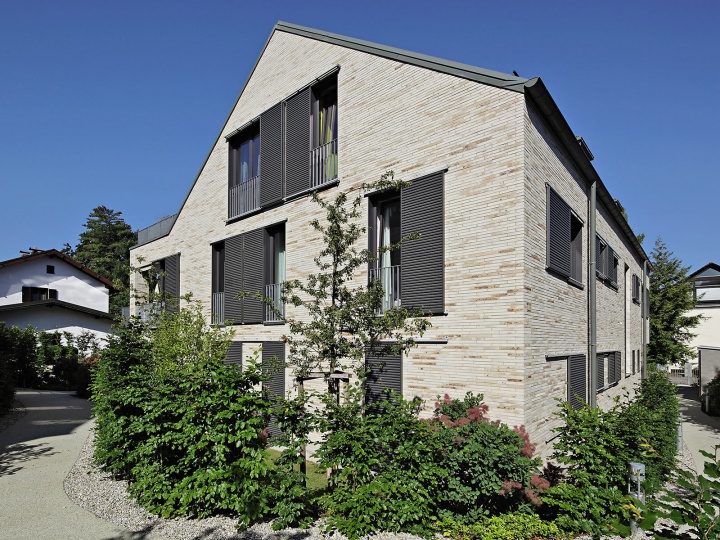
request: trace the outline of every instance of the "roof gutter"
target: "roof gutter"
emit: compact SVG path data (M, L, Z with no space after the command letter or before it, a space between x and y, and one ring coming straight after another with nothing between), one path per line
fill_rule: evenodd
M615 202L577 140L573 132L541 79L537 77L525 83L525 93L530 97L565 148L568 154L589 185L597 184L597 199L601 202L617 223L628 241L640 256L642 261L648 261L649 258L626 220L618 208Z

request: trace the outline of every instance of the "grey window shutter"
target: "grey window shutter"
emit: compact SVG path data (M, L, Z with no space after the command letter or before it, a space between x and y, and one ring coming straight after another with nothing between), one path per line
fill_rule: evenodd
M166 302L166 309L169 311L177 311L179 302L180 259L179 253L165 258L164 295Z
M224 273L225 277L224 312L225 319L231 321L235 324L241 324L243 321L242 302L238 297L242 287L243 278L242 274L243 266L243 235L239 235L229 238L225 242L225 254Z
M269 399L273 400L285 397L285 344L281 341L266 341L262 343L262 370L271 377L263 384L263 389ZM281 433L279 429L275 424L275 418L271 416L269 425L270 429L270 436L276 436Z
M622 366L622 355L621 351L615 351L614 356L614 363L615 369L613 382L619 382L622 378L621 374Z
M602 389L605 385L605 376L604 378L605 370L605 360L606 354L598 354L597 357L597 386L596 384L597 389Z
M307 89L287 100L286 111L286 192L288 196L310 189L310 157L311 135L311 88Z
M405 242L401 249L401 301L403 307L420 309L432 314L444 314L444 172L439 172L412 181L411 185L401 190L401 232L403 236L414 233L421 234L418 239Z
M279 103L267 111L261 114L260 123L261 134L260 139L260 206L262 207L281 201L283 194L283 103Z
M242 341L232 341L227 351L226 356L225 364L230 364L237 365L242 368Z
M547 185L547 202L548 206L547 219L547 267L565 277L570 277L571 273L571 211L569 206L551 187Z
M596 235L595 249L596 271L596 275L602 279L606 274L605 270L606 260L606 256L607 250L603 250L604 243L600 237Z
M255 296L259 294L265 296L264 263L265 259L264 252L264 229L257 229L244 234L243 261L243 288L245 295L243 302L243 324L263 323L264 315L264 304Z
M617 382L616 366L615 357L615 352L608 355L608 384L612 384Z
M366 355L366 368L369 372L368 377L365 383L366 389L366 394L365 401L369 412L374 413L382 412L381 403L389 398L391 391L393 391L398 395L402 395L402 359L401 355L378 355L371 352Z
M568 402L572 408L576 410L581 408L586 402L586 359L585 355L570 355L568 358Z

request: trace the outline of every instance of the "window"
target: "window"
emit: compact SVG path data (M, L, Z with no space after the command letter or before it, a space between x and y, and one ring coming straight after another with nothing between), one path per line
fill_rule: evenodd
M632 374L635 374L636 372L636 352L634 349L632 352Z
M632 289L632 298L633 302L639 305L640 304L641 286L640 278L635 274L633 274Z
M224 318L231 324L259 324L265 322L283 322L284 310L280 296L281 286L285 279L285 224L280 224L272 227L257 229L226 239L223 245L223 284L222 307ZM280 312L270 309L258 297L269 297L275 300L275 306ZM220 266L219 246L216 250L216 264ZM219 277L220 273L219 268L215 272Z
M58 300L58 292L54 289L34 287L22 287L22 303L28 302L52 300Z
M597 390L603 389L605 385L605 366L607 358L607 353L601 353L596 355L597 360L596 364L597 370L597 379L596 386Z
M266 257L265 264L266 273L265 280L265 297L269 299L271 304L265 304L265 322L271 322L282 321L284 318L284 305L282 299L282 285L285 280L286 259L285 244L285 225L283 224L266 230L265 256Z
M225 286L225 242L220 242L212 245L212 292L211 309L212 315L211 322L216 325L224 324L225 320L224 302Z
M180 254L176 254L156 261L146 270L142 272L142 276L147 284L148 288L148 294L147 303L141 307L139 315L143 320L147 320L151 313L161 310L166 310L172 312L177 311L179 306Z
M270 377L263 384L263 391L267 399L274 402L285 397L285 343L282 341L264 341L262 344L262 371ZM276 418L271 416L268 426L270 429L270 436L278 436L281 432L276 423Z
M47 265L46 268L46 273L49 274L55 274L55 266L53 265Z
M373 229L375 236L373 240L377 250L378 260L375 267L370 270L370 280L380 280L384 291L382 302L382 311L399 306L401 301L401 249L390 249L399 243L402 237L401 226L401 203L399 193L395 192L391 195L376 201L375 223Z
M617 280L617 273L619 262L619 258L616 252L598 235L596 237L596 274L597 278L605 281L608 285L617 290L618 289Z
M565 278L571 283L578 286L582 286L582 222L561 197L548 185L547 194L547 268L558 275Z
M311 138L312 142L311 163L311 187L316 187L335 180L338 174L338 148L337 144L338 126L337 76L329 78L312 88Z
M400 191L386 192L370 198L368 227L370 251L377 254L377 259L369 268L369 280L380 280L383 286L384 294L381 309L385 310L397 306L421 310L427 314L444 314L444 170L414 180ZM419 234L419 238L402 243L401 249L389 250L390 246L398 243L402 238L415 233Z
M254 125L229 139L229 185L228 208L228 218L234 218L259 208L260 204L260 123Z

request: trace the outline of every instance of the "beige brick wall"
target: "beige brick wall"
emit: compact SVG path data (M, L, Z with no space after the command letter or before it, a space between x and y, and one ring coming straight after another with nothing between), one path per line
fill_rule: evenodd
M338 64L339 168L340 185L322 192L324 198L375 179L389 168L406 181L447 167L444 192L445 290L446 316L433 317L426 339L447 340L447 344L421 344L404 358L403 392L426 400L426 414L430 414L436 396L446 392L460 398L468 391L483 392L492 416L513 425L526 424L535 443L549 439L556 397L565 397L566 368L563 362L546 362L545 355L587 351L587 293L549 275L545 269L545 184L548 180L586 222L587 190L522 95L283 32L275 32L212 150L169 236L133 250L132 255L152 261L180 251L180 291L204 302L206 316L210 316L211 274L211 244L229 237L286 220L286 278L302 279L315 270L311 259L322 248L317 234L308 224L319 208L305 197L227 225L227 145L223 137ZM286 326L237 325L235 339L246 341L278 340L288 330ZM616 342L622 330L615 322L602 331L603 346L624 349ZM617 312L616 300L624 296L614 292L602 296L602 309ZM367 199L363 200L361 224L367 224ZM303 317L303 312L288 307L289 317ZM358 285L366 282L367 275L357 275ZM293 375L288 370L286 378L290 387Z
M554 414L557 410L557 398L567 399L567 361L552 358L573 354L588 354L588 281L588 263L589 230L588 223L588 207L589 189L561 145L545 126L533 106L528 103L525 116L525 178L526 182L525 217L526 226L525 247L525 306L526 426L534 442L539 444L539 451L550 452L550 442L559 423ZM596 279L597 329L597 351L621 351L623 367L632 348L641 349L641 328L640 309L631 301L631 274L642 274L641 263L605 209L598 203L596 218L597 231L620 256L617 292ZM546 182L570 205L583 222L583 290L546 271ZM639 380L639 373L632 378L623 377L618 384L598 393L597 403L603 407L611 406L613 398L630 390ZM629 265L627 284L624 269L625 265ZM607 381L607 364L604 377Z

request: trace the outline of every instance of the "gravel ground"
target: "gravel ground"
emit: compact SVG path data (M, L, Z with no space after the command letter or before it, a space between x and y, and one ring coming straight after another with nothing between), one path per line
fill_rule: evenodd
M320 538L326 540L346 540L345 536L338 533L328 534L315 527L306 530L292 529L273 531L270 523L257 524L240 533L235 530L236 520L226 517L216 517L205 519L163 519L149 513L129 499L127 493L127 482L116 481L93 465L92 459L93 449L93 435L91 434L84 446L77 461L64 482L64 490L71 500L84 509L106 520L130 530L178 540L226 540L231 539L254 540L294 540ZM371 536L375 540L420 540L417 536L406 534L381 534ZM681 467L694 467L691 451L685 447L680 459ZM638 540L655 538L651 532L639 532L633 537ZM584 536L577 539L589 538Z

